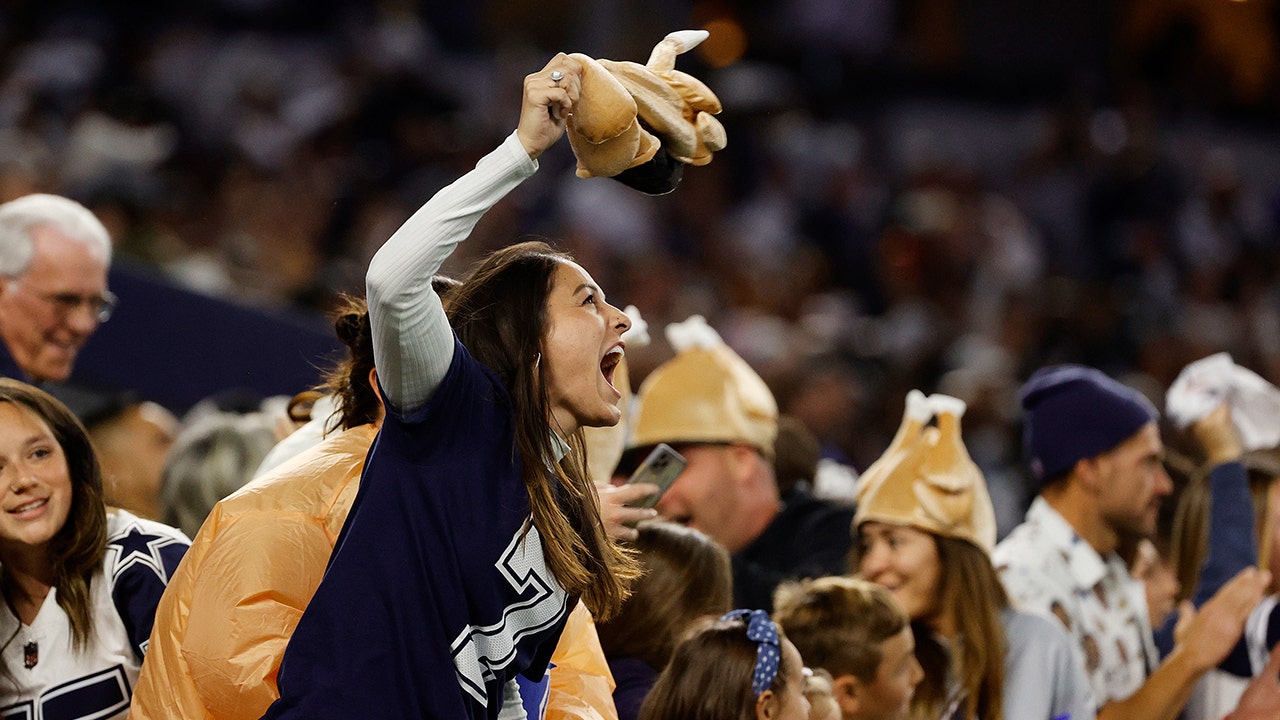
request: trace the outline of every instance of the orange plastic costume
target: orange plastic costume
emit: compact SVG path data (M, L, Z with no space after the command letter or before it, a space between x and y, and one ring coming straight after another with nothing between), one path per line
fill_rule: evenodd
M134 720L257 720L277 697L276 676L287 642L321 580L334 545L356 495L365 458L377 429L367 424L335 434L219 502L201 528L159 604L147 654L134 694L130 717ZM565 720L617 720L612 698L613 683L589 612L579 603L567 624L554 655L547 718Z

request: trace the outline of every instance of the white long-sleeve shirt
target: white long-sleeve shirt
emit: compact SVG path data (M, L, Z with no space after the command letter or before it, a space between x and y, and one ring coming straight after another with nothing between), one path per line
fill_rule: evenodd
M421 406L430 398L450 366L455 341L438 295L430 282L457 245L469 236L479 219L500 200L538 169L538 162L530 157L514 132L498 148L481 159L473 170L442 190L413 214L387 241L373 257L365 280L379 381L388 401L405 413Z

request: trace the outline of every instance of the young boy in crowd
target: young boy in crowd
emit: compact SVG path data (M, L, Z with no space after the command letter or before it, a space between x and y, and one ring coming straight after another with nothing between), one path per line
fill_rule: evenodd
M843 576L833 576L781 585L776 592L774 618L796 646L808 666L825 669L833 677L832 690L843 720L903 720L908 717L911 697L924 674L914 654L914 637L906 616L887 591L874 583Z

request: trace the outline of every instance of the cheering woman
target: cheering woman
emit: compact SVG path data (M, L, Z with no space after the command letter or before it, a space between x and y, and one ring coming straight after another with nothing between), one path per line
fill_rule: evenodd
M526 77L518 129L472 171L428 200L380 249L367 272L367 292L378 378L387 414L366 465L360 490L323 580L290 641L278 679L281 696L265 718L389 717L438 719L521 717L522 689L541 681L570 607L580 599L600 619L613 615L624 599L637 565L605 536L593 488L584 469L581 428L616 424L621 416L611 375L625 348L620 337L630 324L582 267L542 243L515 244L486 257L449 298L447 315L430 279L485 212L538 169L537 158L560 138L580 92L581 65L560 54L540 71Z

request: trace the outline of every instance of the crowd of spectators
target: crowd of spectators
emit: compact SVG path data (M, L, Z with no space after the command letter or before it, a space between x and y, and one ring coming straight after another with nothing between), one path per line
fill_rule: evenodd
M559 50L644 62L649 47L672 29L709 26L713 40L679 62L721 94L730 145L711 165L689 170L676 194L650 199L609 180L578 180L564 144L543 157L544 170L486 218L454 269L519 234L545 236L577 255L615 299L638 306L653 327L701 313L772 386L784 413L796 416L819 437L824 455L863 469L887 445L908 388L938 390L967 400L966 444L991 483L1002 534L1015 524L1028 497L1019 465L1016 388L1033 368L1062 360L1095 365L1158 397L1187 362L1224 349L1274 383L1280 382L1280 298L1275 280L1280 256L1280 137L1183 92L1172 111L1168 90L1181 68L1121 93L1113 81L1051 82L1039 93L1012 93L985 83L955 69L988 61L928 43L946 2L794 2L759 4L589 2L381 3L207 0L193 3L93 2L10 6L0 13L0 202L34 191L61 193L85 203L109 226L120 261L154 266L182 285L263 307L290 306L321 312L339 291L358 292L370 254L425 198L467 169L515 123L514 109L494 103L515 93L524 72ZM629 354L634 384L672 352L656 332L654 345Z

